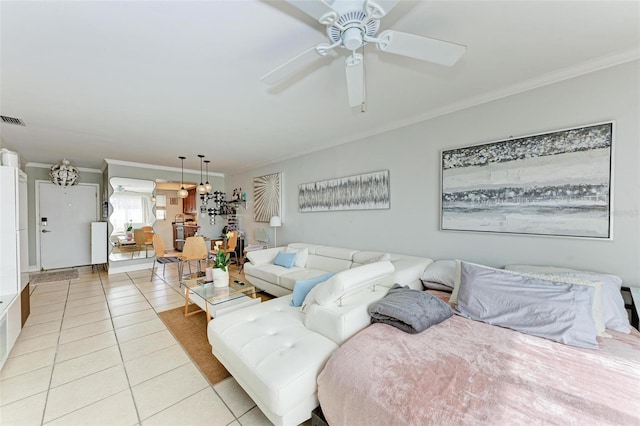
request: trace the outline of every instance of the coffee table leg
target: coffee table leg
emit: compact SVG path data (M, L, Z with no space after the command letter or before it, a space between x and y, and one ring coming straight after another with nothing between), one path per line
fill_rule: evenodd
M185 287L185 298L184 315L187 316L188 316L189 295L189 288L187 287Z
M206 309L207 323L212 319L209 309L209 305L208 301L205 300Z

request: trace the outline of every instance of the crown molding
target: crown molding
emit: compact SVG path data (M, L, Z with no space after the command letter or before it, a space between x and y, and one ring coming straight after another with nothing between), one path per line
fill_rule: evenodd
M294 154L288 154L272 161L264 162L250 168L238 169L236 172L240 173L263 167L303 155L309 154L340 145L361 140L422 122L504 98L567 80L630 62L640 60L640 51L636 48L585 62L576 66L564 68L502 89L493 91L436 109L428 112L392 122L346 138L337 138L330 144L323 145L304 151L298 151Z
M109 159L105 159L105 163L109 164L149 169L157 170L161 170L175 172L180 172L183 170L181 168L164 166L133 162L119 160ZM214 172L209 171L209 176L225 177L224 173ZM199 174L202 172L200 170L184 169L184 172L195 174Z
M32 162L29 162L25 164L25 168L27 167L42 168L50 169L52 165L53 164L48 164ZM103 173L101 170L97 169L80 167L76 167L80 172L95 173L101 174Z
M354 141L418 123L501 99L550 85L634 61L640 60L640 50L632 49L615 54L594 59L575 66L560 69L507 87L470 98L403 120L397 121L368 133L351 140Z

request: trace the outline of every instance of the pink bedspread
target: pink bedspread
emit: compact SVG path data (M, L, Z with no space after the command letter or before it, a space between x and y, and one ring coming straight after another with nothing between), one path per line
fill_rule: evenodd
M630 335L612 332L613 338L598 338L599 350L582 349L564 345L540 338L455 316L419 334L408 334L384 324L373 324L353 337L335 352L318 378L318 396L326 418L331 426L390 425L640 425L640 333L634 330Z

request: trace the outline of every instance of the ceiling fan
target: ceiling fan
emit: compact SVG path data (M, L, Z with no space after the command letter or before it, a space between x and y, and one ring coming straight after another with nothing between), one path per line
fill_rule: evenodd
M321 43L304 51L260 78L266 84L274 84L307 66L320 57L336 54L334 50L339 47L351 51L345 62L348 97L350 107L362 106L364 112L365 91L364 86L364 56L356 51L368 43L373 43L381 51L409 57L442 65L453 66L467 50L465 46L422 36L391 30L382 31L379 35L380 21L400 0L285 0L290 4L317 20L320 24L325 25L329 43Z

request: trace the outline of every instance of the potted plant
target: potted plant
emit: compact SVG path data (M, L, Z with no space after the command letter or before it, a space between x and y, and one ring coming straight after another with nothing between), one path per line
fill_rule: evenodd
M133 237L133 231L132 220L129 220L128 224L125 224L126 230L125 229L127 240L131 240Z
M213 262L212 271L213 277L214 287L227 287L229 284L229 280L228 267L230 263L230 254L226 252L227 244L227 240L232 236L232 232L228 232L225 236L223 245L221 249L213 256Z

